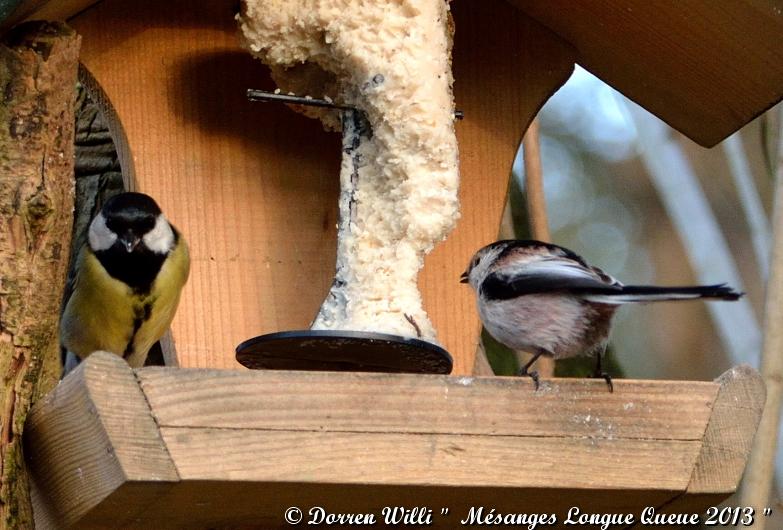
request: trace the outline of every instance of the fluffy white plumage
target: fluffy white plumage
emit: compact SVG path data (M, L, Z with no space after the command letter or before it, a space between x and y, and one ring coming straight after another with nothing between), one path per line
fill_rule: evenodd
M88 241L91 248L95 251L107 250L117 241L117 234L108 228L106 218L101 212L92 220L88 232Z
M159 254L165 254L173 247L175 239L174 233L169 222L168 222L163 214L159 214L156 219L153 229L144 235L142 239L148 249Z

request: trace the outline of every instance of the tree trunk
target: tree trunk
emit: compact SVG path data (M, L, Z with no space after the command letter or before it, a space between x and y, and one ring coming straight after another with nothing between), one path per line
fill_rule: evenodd
M55 385L60 373L57 325L67 266L73 211L74 102L80 37L64 24L30 23L21 26L6 35L0 49L0 216L0 385L0 528L33 528L27 478L22 453L21 436L25 418L32 402Z

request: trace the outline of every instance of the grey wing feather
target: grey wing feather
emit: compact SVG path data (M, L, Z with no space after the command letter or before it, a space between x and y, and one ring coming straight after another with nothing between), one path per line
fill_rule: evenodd
M517 267L512 266L499 269L489 274L480 286L481 292L484 297L491 300L509 299L528 294L537 294L556 291L564 291L595 294L609 294L621 292L623 287L621 283L598 269L584 266L570 259L554 258L524 264Z

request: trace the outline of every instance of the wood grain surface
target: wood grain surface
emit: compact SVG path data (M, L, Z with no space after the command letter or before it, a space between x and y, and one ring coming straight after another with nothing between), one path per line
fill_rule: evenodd
M129 482L143 481L152 485L127 493L127 501L114 506L115 520L121 520L123 515L137 504L148 504L160 491L155 485L179 480L176 470L168 455L146 401L130 368L119 356L97 351L82 363L49 394L35 405L25 426L26 458L34 478L33 499L37 528L52 529L67 527L75 523L96 504Z
M507 0L512 4L554 30L560 38L578 47L580 63L626 95L702 145L710 146L737 130L783 97L783 49L778 45L783 26L781 1L745 0L719 3L709 0L689 0L683 3L664 2L593 0L580 2L576 6L566 1L542 2L531 0ZM13 15L3 23L7 26L27 17L64 19L95 3L95 0L24 0ZM486 0L472 0L477 4L487 4ZM453 5L469 1L460 0Z
M319 124L280 106L246 102L246 88L273 88L266 67L238 47L232 0L193 3L179 0L169 2L104 0L70 21L83 36L82 61L104 90L126 132L139 190L153 195L191 243L192 273L172 328L182 367L236 367L233 348L242 341L262 333L307 328L328 289L334 273L339 137L322 131ZM455 232L429 256L419 282L427 309L439 333L439 338L455 359L455 374L471 372L479 328L472 292L457 281L474 250L495 239L511 167L523 130L549 95L566 80L573 66L573 51L545 29L502 0L477 3L458 1L453 6L456 28L454 63L456 103L467 117L456 125L460 144L462 218Z
M515 487L544 488L560 484L569 489L598 489L611 488L685 491L701 445L700 441L596 439L574 437L492 436L474 436L427 434L416 436L394 433L374 433L310 432L305 436L295 431L172 428L163 427L161 433L182 480L222 480L332 484L401 484L422 486L436 484L440 487ZM270 455L266 458L247 458L251 455Z
M169 427L194 427L279 430L292 429L348 432L360 421L363 430L371 432L430 433L511 436L556 436L566 432L573 436L639 439L701 440L716 397L717 384L705 382L677 382L617 380L615 393L608 392L604 380L558 379L542 381L540 390L536 392L530 379L510 377L460 377L370 374L342 374L323 372L235 372L211 370L174 370L148 367L137 374L159 425ZM378 391L392 382L394 391L386 394Z
M779 1L742 0L723 2L704 0L689 0L682 2L652 2L644 0L591 0L576 2L565 0L540 1L532 0L508 0L526 13L547 26L577 48L579 63L618 90L703 146L710 147L741 127L783 98L783 48L780 44L783 33L783 4Z
M750 454L754 436L748 436L748 432L756 432L766 400L766 394L763 379L757 371L746 365L741 365L726 372L716 380L720 387L704 437L703 445L685 494L679 495L664 506L660 511L668 513L704 513L705 507L718 506L725 497L725 492L737 490ZM757 512L755 518L762 518L761 514ZM645 527L637 525L640 529Z
M285 527L282 516L287 506L321 506L332 513L381 513L383 506L449 508L451 515L434 516L435 527L454 528L474 505L507 513L556 513L561 523L572 505L591 513L639 513L646 505L662 510L680 506L696 512L728 496L736 487L763 404L763 385L757 373L747 368L733 369L717 382L619 381L611 395L602 381L554 379L535 393L529 381L519 379L336 373L223 371L164 368L131 369L116 356L98 352L33 409L28 423L27 452L35 479L36 519L39 528L234 528L245 525L267 528Z

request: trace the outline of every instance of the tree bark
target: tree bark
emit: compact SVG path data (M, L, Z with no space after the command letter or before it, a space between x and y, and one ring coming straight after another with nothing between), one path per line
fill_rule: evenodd
M0 49L0 217L0 484L0 528L33 528L27 476L25 472L21 436L25 418L32 402L56 384L60 371L57 326L66 273L71 235L74 194L73 174L74 140L74 106L80 38L73 30L62 24L36 22L22 25L6 35Z

